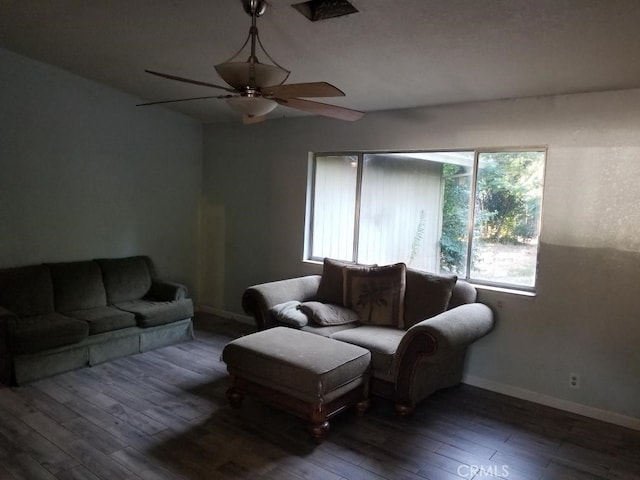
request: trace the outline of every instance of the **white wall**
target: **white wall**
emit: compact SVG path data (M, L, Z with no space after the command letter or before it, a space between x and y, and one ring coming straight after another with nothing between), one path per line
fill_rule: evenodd
M537 296L529 297L483 290L480 299L493 307L497 314L496 330L473 346L466 370L469 382L640 428L640 237L640 113L640 90L525 99L373 113L353 124L319 118L280 119L246 127L239 124L212 125L205 127L204 193L202 294L204 303L239 314L242 291L251 284L320 271L316 266L302 263L308 152L360 149L443 149L476 147L549 146L548 154ZM569 373L581 374L581 387L575 391L568 387Z
M0 246L0 267L37 263L147 254L153 258L161 275L196 287L197 214L201 187L202 155L202 128L199 122L164 109L136 108L136 98L57 68L0 49Z

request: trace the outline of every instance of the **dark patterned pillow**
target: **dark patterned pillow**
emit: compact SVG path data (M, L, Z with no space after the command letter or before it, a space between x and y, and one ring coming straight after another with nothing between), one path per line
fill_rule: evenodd
M322 277L319 284L315 299L319 302L329 304L344 306L343 301L343 268L349 266L356 268L362 268L353 262L337 260L329 258L325 258L323 264L323 270Z
M363 267L355 268L347 266L343 268L344 282L344 305L354 310L359 314L361 323L366 324L404 328L404 300L406 285L406 265L402 263L392 265L376 267Z
M441 275L412 269L408 269L406 274L407 278L407 286L405 296L405 328L409 328L422 320L430 318L443 312L447 309L452 293L457 281L457 276L453 275Z

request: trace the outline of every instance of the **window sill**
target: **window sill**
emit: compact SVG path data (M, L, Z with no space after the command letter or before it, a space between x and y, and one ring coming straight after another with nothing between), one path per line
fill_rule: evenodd
M503 293L504 293L526 297L536 297L536 291L523 290L514 288L491 286L482 284L478 284L470 282L478 291L484 290Z

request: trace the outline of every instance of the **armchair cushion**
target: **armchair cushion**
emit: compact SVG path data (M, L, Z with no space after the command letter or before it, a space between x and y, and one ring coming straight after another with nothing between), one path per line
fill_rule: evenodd
M308 324L308 316L297 308L302 303L296 300L292 300L278 304L272 307L268 310L268 314L277 322L297 328L301 328Z
M322 326L339 325L358 322L360 318L357 312L351 309L346 308L339 305L321 303L321 302L310 301L301 303L298 308L304 314L312 321L316 324Z
M398 263L393 265L351 268L353 267L344 267L344 306L356 311L360 316L360 321L364 324L404 328L404 303L406 283L406 264Z
M446 310L452 295L452 292L457 281L457 276L438 275L417 270L407 269L407 284L404 305L404 327L409 328L421 321L435 316Z
M392 371L394 356L403 337L406 331L388 327L363 325L354 329L343 330L333 334L331 338L356 345L368 349L372 355L372 363L374 372L374 376L390 380L394 377Z

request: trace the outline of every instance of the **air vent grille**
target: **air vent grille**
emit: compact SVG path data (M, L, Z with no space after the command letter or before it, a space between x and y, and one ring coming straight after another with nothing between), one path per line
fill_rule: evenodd
M358 12L358 11L351 3L346 0L311 0L309 1L291 5L310 20L314 22L346 15Z

